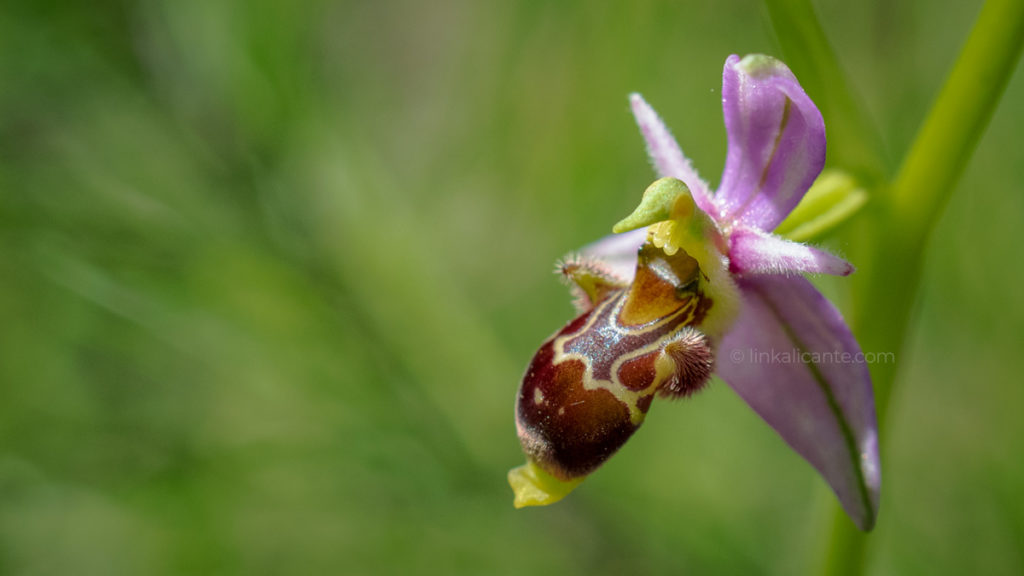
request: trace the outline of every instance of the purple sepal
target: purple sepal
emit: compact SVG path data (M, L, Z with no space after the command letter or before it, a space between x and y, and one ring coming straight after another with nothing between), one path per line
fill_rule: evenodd
M721 184L715 197L721 224L735 223L767 231L773 230L794 208L814 181L824 165L826 145L824 124L821 114L785 65L770 57L757 55L740 58L734 54L727 59L723 75L722 100L728 139L728 151Z
M862 530L871 530L877 516L880 484L880 469L875 411L869 372L859 346L836 308L803 277L769 276L753 276L737 280L743 295L743 309L734 327L723 339L718 354L717 373L793 448L818 470L834 491L846 512Z
M853 272L854 268L850 263L828 252L770 234L747 228L738 228L733 231L730 237L730 268L733 273L739 275L762 274L778 274L793 275L807 273L846 276Z

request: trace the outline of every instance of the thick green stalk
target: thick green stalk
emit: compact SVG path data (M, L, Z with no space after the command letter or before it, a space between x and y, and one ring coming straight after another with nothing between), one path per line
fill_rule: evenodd
M919 278L925 244L993 113L1019 59L1024 41L1024 0L988 0L944 86L908 152L877 214L878 224L863 240L872 243L871 275L857 288L854 324L874 351L899 351ZM876 395L880 421L886 416L896 364L876 366ZM892 290L895 282L902 289Z
M989 0L985 5L967 42L943 89L909 151L893 184L891 199L892 216L902 225L916 232L927 232L940 214L994 110L1017 63L1024 38L1024 0Z
M946 83L891 184L873 190L876 201L862 227L865 259L857 262L870 273L855 277L855 304L852 325L866 351L894 353L899 359L919 283L925 242L942 211L987 124L1018 61L1024 41L1024 0L988 0L984 7ZM839 163L867 177L869 184L881 164L869 148L877 142L866 125L808 0L765 0L787 59L813 98L820 101L830 132L830 144L839 143ZM831 537L825 563L825 574L863 574L866 564L867 536L856 529L838 506L834 507ZM897 367L894 362L871 365L879 422L884 426Z
M869 244L869 261L860 263L871 273L855 280L853 325L865 349L875 352L892 352L900 359L920 280L926 242L994 111L1020 56L1024 33L1024 0L988 0L944 86L906 155L892 184L884 191L861 240ZM839 507L826 564L827 574L861 574L864 567L865 535L841 527L842 513ZM878 418L884 430L898 363L880 363L871 366L875 389ZM850 558L855 550L861 555L860 561Z

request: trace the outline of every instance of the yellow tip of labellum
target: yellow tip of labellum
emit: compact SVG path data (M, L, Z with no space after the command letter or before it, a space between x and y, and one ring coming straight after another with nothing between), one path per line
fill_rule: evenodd
M526 464L510 470L508 474L508 481L515 494L513 505L517 509L529 506L546 506L559 501L571 492L582 482L584 478L580 478L567 481L560 480L544 471L529 459Z

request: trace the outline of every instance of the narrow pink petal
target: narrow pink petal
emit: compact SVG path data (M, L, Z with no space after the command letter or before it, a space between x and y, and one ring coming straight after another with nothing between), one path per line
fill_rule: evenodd
M631 282L634 276L637 260L637 252L646 239L647 233L647 228L643 228L624 233L609 235L582 248L581 252L583 256L601 261L619 278Z
M728 138L728 153L721 183L715 198L724 223L734 222L768 231L773 230L800 201L824 165L826 148L824 123L821 114L785 65L767 56L749 56L743 59L733 55L727 59L723 75L723 108Z
M739 275L752 274L785 274L790 275L807 273L846 276L854 271L854 267L846 261L828 252L809 246L784 239L778 236L748 228L735 228L730 235L730 267L732 272Z
M646 142L649 156L657 172L660 177L674 177L684 182L690 190L697 206L713 217L717 216L714 204L708 192L708 186L699 176L688 159L684 155L675 139L657 114L638 93L630 94L630 104L638 126Z
M744 307L736 324L723 340L718 354L717 373L793 448L815 467L833 489L845 511L862 530L870 530L874 524L879 504L880 474L876 419L870 375L859 346L836 308L803 277L753 276L737 281L744 296Z

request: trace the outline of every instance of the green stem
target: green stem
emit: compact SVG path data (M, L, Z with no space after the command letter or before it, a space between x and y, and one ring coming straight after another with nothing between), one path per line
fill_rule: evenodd
M991 117L1019 59L1024 41L1024 0L987 0L962 52L928 116L905 157L900 169L876 215L880 220L863 241L870 243L871 273L857 287L854 325L874 350L899 352L917 288L925 244ZM876 365L875 381L879 420L884 421L892 388L895 365ZM894 282L898 282L901 290L893 290Z
M892 216L895 220L919 233L927 233L943 209L972 152L992 115L1018 60L1024 38L1024 3L1020 0L988 0L985 5L959 58L905 159L893 184L891 199Z
M787 61L822 110L830 133L830 161L858 174L864 183L875 188L876 202L861 230L864 253L857 263L872 273L855 276L853 327L866 351L893 352L899 359L920 279L925 243L991 117L1020 56L1024 35L1024 0L988 0L985 5L945 85L890 185L880 185L884 169L877 132L871 131L808 0L764 0ZM836 504L824 569L826 574L862 574L866 566L867 535L858 531ZM897 367L896 363L871 365L879 421L884 428Z
M830 539L824 569L824 573L828 575L855 575L864 574L866 567L866 550L868 542L868 535L857 528L836 504L832 517Z
M874 220L861 239L868 247L867 262L859 262L873 273L856 279L853 326L866 350L894 353L900 358L920 279L925 244L989 121L1019 59L1024 41L1024 0L987 0L960 55L935 103L907 153L894 180L874 210ZM826 574L862 574L865 566L866 536L854 530L837 505L825 568ZM876 398L878 419L884 429L897 369L896 363L871 365Z

